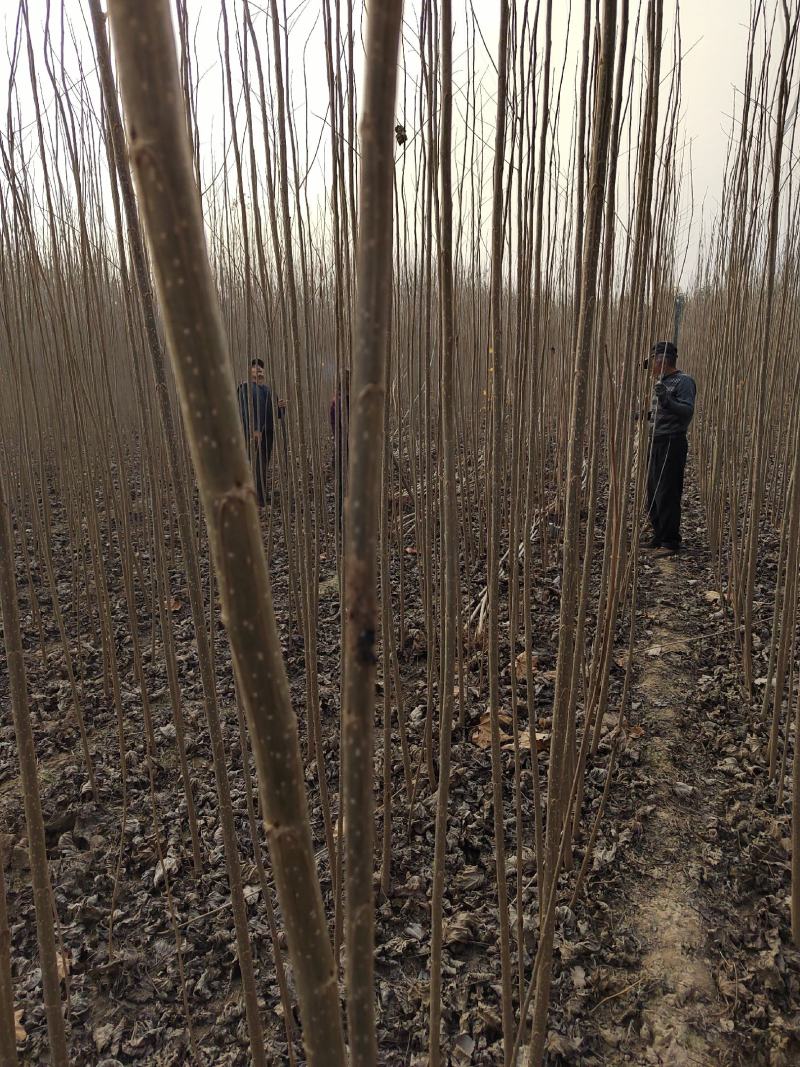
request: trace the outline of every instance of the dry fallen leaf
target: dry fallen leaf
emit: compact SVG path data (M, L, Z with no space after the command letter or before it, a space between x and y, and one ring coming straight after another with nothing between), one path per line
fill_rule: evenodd
M10 833L0 833L0 864L5 869L11 856L15 842L15 836Z
M554 1031L550 1031L547 1038L546 1047L548 1051L563 1057L567 1059L574 1060L574 1054L580 1050L580 1040L572 1038Z
M58 978L63 982L70 973L70 961L68 955L57 952L56 957Z
M94 1040L98 1051L102 1053L110 1044L114 1035L115 1027L113 1023L104 1023L94 1028L93 1033Z
M706 601L712 603L720 601L721 597L719 592L715 590L710 590L705 593L705 597Z
M27 1038L27 1033L21 1022L24 1013L24 1009L17 1009L14 1013L15 1035L15 1039L17 1043L24 1042Z
M537 735L536 742L537 752L541 752L549 749L550 741L550 734ZM525 729L519 732L519 745L521 750L527 749L531 749L529 729ZM502 745L503 750L509 751L513 751L514 747L513 737Z
M469 912L460 912L444 921L443 939L446 946L461 943L467 944L475 938L475 920Z
M177 873L179 866L179 862L178 857L173 854L168 853L163 859L158 861L154 874L153 881L154 888L157 888L164 883L167 876L171 877Z
M491 713L487 710L482 717L478 726L472 731L471 738L474 743L483 749L487 749L491 747ZM509 740L509 734L503 730L503 726L511 726L511 716L507 713L501 712L498 717L500 728L500 735L501 745Z
M320 578L319 585L319 593L321 597L332 595L338 593L339 579L335 573L327 578Z
M454 1042L454 1058L460 1063L471 1063L475 1045L474 1039L466 1033L461 1033Z
M483 722L473 731L471 737L472 741L479 747L483 749L487 749L491 747L491 730L489 722Z
M515 666L515 672L517 680L521 681L525 681L527 677L526 653L523 651L516 657ZM531 653L530 660L530 664L532 673L536 673L538 666L538 657L535 653Z

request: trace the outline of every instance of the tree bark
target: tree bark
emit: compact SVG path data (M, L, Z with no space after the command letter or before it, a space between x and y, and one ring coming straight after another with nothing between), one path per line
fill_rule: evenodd
M504 189L505 149L508 88L507 80L509 4L501 0L498 55L497 101L492 215L490 307L493 373L491 377L491 455L488 480L490 494L487 580L489 624L489 703L491 726L494 840L500 938L504 1056L507 1065L513 1036L513 1014L508 896L506 883L501 750L499 720L500 685L499 638L499 567L501 530L503 457L502 443L505 388L502 310L502 280L504 237Z
M431 915L430 1066L440 1065L442 908L444 889L454 696L455 642L459 627L457 592L459 552L457 514L455 457L456 447L454 376L455 335L453 291L452 180L452 0L441 0L441 120L439 160L441 185L440 270L442 345L441 391L443 472L443 566L444 592L441 616L442 682L440 693L439 773L436 817Z
M224 745L217 700L212 644L206 624L197 546L194 533L186 478L180 462L179 444L167 381L166 369L156 318L155 304L134 193L104 19L99 0L90 0L90 5L99 72L113 152L108 165L116 167L127 226L130 249L143 315L149 356L155 380L160 419L166 441L168 462L175 496L175 509L187 578L187 585L195 634L218 799L227 873L231 895L236 941L252 1055L255 1067L265 1064L265 1056L239 858Z
M0 600L13 720L20 767L20 782L23 795L44 998L51 1058L54 1067L67 1067L69 1062L61 1000L54 921L54 906L48 864L34 739L30 719L19 617L14 557L15 542L3 482L0 476Z
M374 816L375 638L377 626L377 553L387 339L391 301L393 204L393 127L402 0L371 0L368 6L364 99L360 125L361 171L357 257L357 301L351 406L349 465L345 531L346 585L345 683L343 717L343 802L346 821L346 976L349 1043L352 1067L372 1067L377 1061L374 1004L374 916L373 885Z
M616 28L616 0L604 0L602 15L602 40L593 119L591 168L586 231L584 243L579 323L575 349L574 380L570 421L563 548L563 572L559 627L559 647L555 688L548 797L545 869L545 899L554 888L558 877L558 860L565 815L568 811L567 748L569 733L569 695L572 687L578 587L580 572L578 556L584 428L588 388L588 367L592 342L600 241L602 225L612 97L613 64ZM531 1067L539 1067L543 1060L549 1000L555 909L544 923L539 951L541 960L528 1062Z
M0 863L0 1067L17 1067L18 1061L16 1046L13 988L10 958L10 932L8 920L5 879L2 860Z
M110 11L127 121L129 150L165 322L168 346L207 523L225 623L253 743L262 807L299 999L308 1062L317 1065L344 1065L345 1057L335 974L312 845L297 728L276 623L256 503L236 407L225 334L209 262L184 113L169 4L164 0L141 5L133 0L111 0Z

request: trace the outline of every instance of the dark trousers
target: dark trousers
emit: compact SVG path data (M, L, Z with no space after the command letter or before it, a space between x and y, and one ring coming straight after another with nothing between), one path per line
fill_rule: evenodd
M260 445L250 450L250 458L257 495L258 506L263 508L266 504L267 479L272 449L272 439L263 435Z
M340 532L343 527L344 521L344 508L345 504L347 471L348 458L343 436L341 431L338 435L338 446L335 438L333 456L333 468L336 485L337 505L337 516Z
M647 493L648 515L653 529L654 541L667 548L678 549L680 545L681 501L684 484L684 474L688 450L688 442L685 433L654 438L652 442L648 472Z

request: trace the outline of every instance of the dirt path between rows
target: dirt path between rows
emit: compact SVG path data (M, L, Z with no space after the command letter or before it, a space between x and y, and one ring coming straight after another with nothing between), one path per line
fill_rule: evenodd
M637 645L638 674L632 700L644 737L642 767L653 783L638 851L642 873L629 885L623 912L615 918L616 935L636 948L637 966L618 974L612 982L619 991L594 1007L607 1049L605 1064L654 1064L675 1067L714 1067L730 1061L729 1039L718 1024L727 1011L717 987L703 908L703 878L716 822L714 784L704 772L704 752L690 742L683 720L695 686L695 654L705 635L691 633L692 601L704 597L703 582L691 577L684 557L647 562L643 565L643 618Z
M687 666L690 649L680 625L685 618L672 602L686 578L677 559L661 560L654 576L656 585L670 589L674 596L660 597L653 610L653 625L637 688L646 712L642 724L652 740L646 747L646 761L657 780L657 804L649 829L652 862L652 884L636 885L631 916L633 934L643 944L642 977L645 990L640 1036L651 1063L719 1063L708 1025L709 1019L722 1013L710 963L705 954L706 935L697 907L703 861L703 811L708 809L702 782L683 743L677 709L685 707L692 684L691 670Z

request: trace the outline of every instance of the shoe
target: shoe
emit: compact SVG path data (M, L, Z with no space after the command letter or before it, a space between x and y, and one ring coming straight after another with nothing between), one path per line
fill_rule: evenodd
M661 542L656 539L657 538L653 538L646 543L646 548L651 551L656 550L662 547Z
M678 554L679 550L677 547L665 545L661 545L653 551L653 558L666 558L674 556Z

